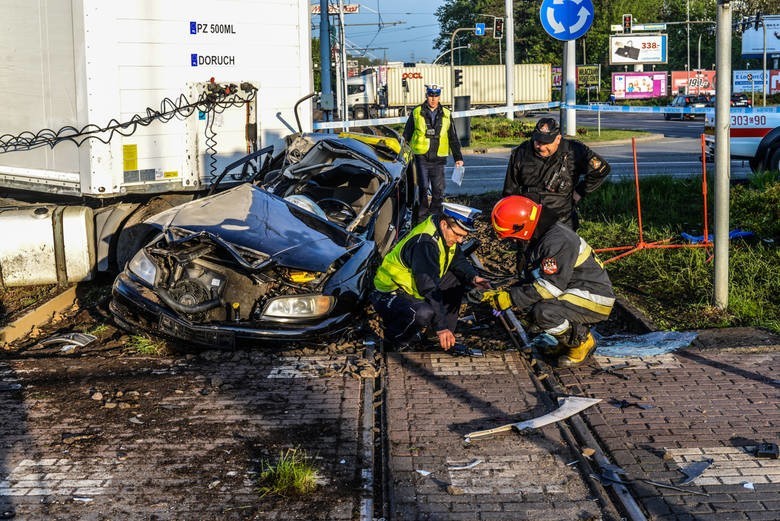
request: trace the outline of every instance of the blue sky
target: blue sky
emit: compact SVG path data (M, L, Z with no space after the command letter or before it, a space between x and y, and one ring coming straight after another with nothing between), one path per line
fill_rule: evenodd
M344 4L355 3L361 4L360 14L345 15L346 35L347 41L359 48L369 48L366 52L369 56L390 61L433 61L439 54L433 47L433 41L439 32L438 22L434 14L435 10L442 4L444 0L344 0ZM312 23L318 26L320 16L312 15ZM312 0L312 4L317 4L319 0ZM318 28L313 36L319 36ZM380 21L387 25L379 27ZM372 24L370 25L350 25L352 24ZM394 25L395 21L404 23ZM338 0L329 0L334 4ZM354 50L350 53L357 54Z

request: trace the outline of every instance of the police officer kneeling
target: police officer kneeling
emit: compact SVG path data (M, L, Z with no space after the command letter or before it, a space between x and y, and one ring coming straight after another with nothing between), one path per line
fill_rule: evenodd
M559 216L526 197L513 195L502 199L493 207L492 224L499 238L527 242L526 262L519 276L519 283L504 290L487 291L483 295L483 302L489 302L496 310L504 310L514 306L524 314L535 330L547 332L558 340L558 347L546 354L560 355L558 366L572 366L580 364L595 350L596 342L588 326L608 319L615 300L611 282L602 264L585 241L569 227L557 221Z
M461 205L444 203L440 214L431 215L411 230L385 257L374 278L375 291L368 297L383 323L385 342L389 349L401 351L409 347L409 342L420 338L420 334L428 325L436 332L439 346L446 351L452 348L456 342L454 334L462 299L469 286L473 285L484 290L490 287L487 280L478 276L459 246L473 229L474 219L481 211Z

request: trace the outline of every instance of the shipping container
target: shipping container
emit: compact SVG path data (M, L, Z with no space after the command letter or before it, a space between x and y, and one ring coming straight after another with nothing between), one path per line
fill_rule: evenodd
M425 85L437 84L442 88L441 103L452 106L453 96L470 96L471 106L497 106L506 104L506 67L502 65L475 65L473 66L459 66L452 68L448 66L421 66L388 69L387 80L388 106L393 107L421 104L425 99ZM551 64L515 64L514 69L514 103L538 103L551 101ZM454 71L461 71L462 85L452 89L452 78Z

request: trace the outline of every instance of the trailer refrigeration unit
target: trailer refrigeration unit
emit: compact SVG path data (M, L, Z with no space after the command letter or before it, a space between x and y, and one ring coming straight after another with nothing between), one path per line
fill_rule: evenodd
M502 106L506 104L506 68L502 65L471 65L454 67L462 84L451 88L453 71L449 66L420 65L413 67L388 67L386 71L387 84L380 86L375 73L365 73L348 79L348 105L354 119L363 119L367 117L376 117L384 108L387 116L395 116L405 107L410 108L424 101L425 85L439 85L442 89L441 103L452 107L453 96L469 96L471 108ZM552 86L551 64L516 64L514 68L514 104L551 102Z
M312 90L309 0L245 0L170 2L155 0L73 0L65 2L3 2L0 11L6 29L0 35L3 58L0 146L0 285L63 284L90 279L97 272L120 268L144 238L133 236L133 226L159 211L204 193L226 165L265 146L283 144L284 136L291 134L295 103ZM300 109L302 130L311 130L311 106L309 101Z

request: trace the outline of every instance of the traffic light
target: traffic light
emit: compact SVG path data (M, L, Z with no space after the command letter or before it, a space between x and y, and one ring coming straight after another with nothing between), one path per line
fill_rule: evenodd
M623 17L623 33L627 34L631 33L632 29L632 14L624 14Z
M504 30L504 19L499 17L494 18L493 34L493 38L498 39L503 38Z
M408 84L407 79L403 78L402 81L402 87L405 92L409 92Z
M758 30L762 25L762 14L759 10L756 15L755 19L754 30Z
M462 69L455 69L454 72L455 75L454 82L455 80L454 87L458 87L462 85L463 83L462 76L463 72Z

